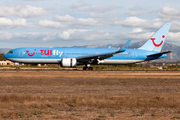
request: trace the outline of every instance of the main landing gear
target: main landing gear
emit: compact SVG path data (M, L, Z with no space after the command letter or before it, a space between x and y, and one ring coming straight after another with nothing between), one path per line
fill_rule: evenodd
M86 64L84 68L83 66L83 70L93 70L93 67L90 67L90 64L87 65Z
M93 70L93 67L83 67L83 70Z

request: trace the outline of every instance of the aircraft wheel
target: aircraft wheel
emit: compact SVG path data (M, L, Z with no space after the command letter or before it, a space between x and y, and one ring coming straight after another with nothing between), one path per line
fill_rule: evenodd
M93 70L93 67L83 67L83 70Z
M87 67L83 67L83 70L87 70Z

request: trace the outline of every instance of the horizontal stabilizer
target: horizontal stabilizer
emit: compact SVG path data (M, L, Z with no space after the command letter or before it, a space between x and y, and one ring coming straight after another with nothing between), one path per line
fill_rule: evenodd
M127 50L126 49L130 46L129 45L131 42L131 40L128 40L121 49L116 52L117 53L123 52Z
M155 54L147 55L147 57L160 56L164 54L170 53L174 51L167 51L165 52L157 53Z

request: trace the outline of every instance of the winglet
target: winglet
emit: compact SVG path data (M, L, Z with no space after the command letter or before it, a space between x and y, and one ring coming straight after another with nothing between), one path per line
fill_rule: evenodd
M131 41L132 40L128 40L121 49L119 49L116 53L122 52L126 51L126 50L128 47Z
M110 46L107 48L110 49L112 47Z

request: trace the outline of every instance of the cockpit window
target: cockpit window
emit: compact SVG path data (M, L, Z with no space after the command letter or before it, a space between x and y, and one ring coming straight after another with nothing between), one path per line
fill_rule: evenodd
M14 52L12 51L7 52L11 54Z

